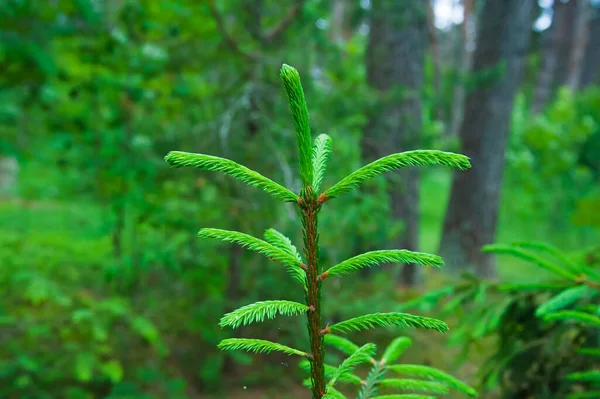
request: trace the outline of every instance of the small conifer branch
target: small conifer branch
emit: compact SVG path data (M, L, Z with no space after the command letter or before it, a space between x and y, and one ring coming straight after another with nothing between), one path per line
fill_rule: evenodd
M358 350L360 347L349 340L343 337L333 334L329 334L324 337L324 343L332 346L344 353L350 355Z
M513 243L512 245L523 249L531 249L540 251L548 254L561 261L564 266L571 271L578 273L579 267L573 262L563 253L557 248L549 244L541 242L533 241L522 241Z
M325 335L331 333L331 328L330 330L329 326L326 326L325 328L320 331L321 336L322 335Z
M588 279L587 275L583 274L578 276L577 284L582 284L594 289L599 290L600 290L600 284L595 282Z
M432 329L441 332L447 332L449 329L445 322L436 319L413 315L405 313L375 313L353 318L333 325L329 327L331 332L347 333L353 331L358 331L370 329L377 327L405 326L417 328Z
M258 353L269 353L275 351L281 352L290 355L296 355L304 357L308 357L308 354L302 351L280 344L266 340L241 338L229 338L221 341L218 345L219 348L223 350L240 350Z
M577 350L577 353L590 356L600 357L600 348L582 348Z
M408 337L401 336L395 339L390 343L386 349L382 358L382 363L390 363L396 361L404 352L407 349L412 345L412 340Z
M574 310L564 310L551 313L547 314L542 318L547 321L553 321L562 320L578 322L584 324L588 324L593 326L600 327L600 317L592 314Z
M431 165L439 165L453 167L462 170L470 168L469 158L463 155L453 153L434 150L416 150L389 155L373 162L355 171L324 192L325 199L336 198L343 194L350 192L355 189L362 183L367 180L378 176L386 172L408 167Z
M381 387L398 389L403 391L416 392L439 394L443 395L448 394L449 390L447 385L439 382L427 381L411 379L385 379L380 382Z
M477 397L478 395L474 389L453 376L449 374L431 367L418 365L403 364L401 365L392 365L388 366L389 370L407 377L414 377L431 380L444 384L457 391L472 397Z
M321 204L325 203L326 201L330 199L325 193L323 193L318 196L318 203Z
M166 155L165 160L170 166L175 168L184 167L194 167L206 171L222 172L248 184L252 186L260 188L274 197L289 202L297 202L298 196L288 189L252 170L231 160L214 156L177 151L171 151Z
M386 373L386 369L385 365L380 363L372 367L359 393L358 399L369 399L374 398L378 391L378 386L380 382L384 377Z
M220 321L219 326L224 327L228 326L235 328L244 325L244 326L255 322L261 322L267 319L274 319L277 313L286 316L296 315L304 313L309 310L306 305L291 301L279 300L272 300L270 301L262 301L247 305L224 315Z
M300 266L306 270L306 266L302 262L301 256L297 249L292 243L290 239L278 231L272 228L266 230L264 237L267 242L293 256L300 262Z
M375 353L376 349L375 345L371 343L368 343L359 348L359 349L343 361L334 373L326 387L327 390L335 386L336 382L342 376L351 373L359 364L368 362L372 357Z
M596 382L600 381L600 369L596 370L591 370L579 372L570 373L567 377L567 379L571 381L590 382Z
M315 192L319 191L323 179L327 164L328 159L331 153L331 138L325 134L321 134L316 138L313 146L312 155L313 176L312 187Z
M323 394L322 399L348 399L346 396L334 388L332 387L327 391L328 392Z
M347 373L340 376L338 380L341 382L345 382L357 385L360 385L362 382L361 378L351 373ZM331 379L334 374L339 368L325 363L324 367L325 373L325 377ZM300 361L299 366L302 370L310 372L311 369L311 365L309 360L304 359Z
M482 248L482 252L488 252L496 254L504 254L511 255L516 257L533 263L540 267L566 279L573 281L577 280L577 275L570 271L560 266L550 262L530 252L515 246L500 244L493 244L491 245L487 245Z
M296 257L291 254L255 237L240 232L210 228L201 229L198 235L201 238L212 238L227 242L239 244L241 246L262 254L273 260L282 262L286 267L293 278L306 285L306 272L300 267L300 263Z
M596 294L600 294L599 292L585 285L577 286L564 290L541 305L536 310L536 316L540 317L552 312L560 310L583 298L590 298Z
M389 394L387 395L383 395L372 397L368 397L371 399L436 399L436 397L435 396L420 394Z
M303 186L311 186L313 179L313 172L311 156L312 150L311 136L308 110L299 74L296 69L288 65L284 64L281 69L280 75L284 85L297 137L299 153L300 174Z
M329 275L332 276L348 274L363 268L386 263L398 263L413 264L440 267L443 265L443 260L439 256L405 250L380 250L369 252L353 257L330 268L326 272L322 274L322 279Z

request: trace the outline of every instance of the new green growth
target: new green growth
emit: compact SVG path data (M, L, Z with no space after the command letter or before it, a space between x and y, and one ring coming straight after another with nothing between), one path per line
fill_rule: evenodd
M376 313L358 316L332 325L325 325L322 320L323 292L323 281L329 277L341 277L364 268L389 263L407 263L440 268L444 263L438 256L401 249L373 251L353 257L325 270L320 262L318 216L327 201L338 198L356 189L364 182L388 172L407 167L431 165L441 165L463 170L470 168L469 159L463 155L433 150L419 150L396 153L377 160L357 170L325 190L321 190L328 159L332 150L332 139L324 133L312 140L308 110L299 74L293 67L284 64L281 69L281 76L286 93L297 138L299 166L302 187L299 194L234 161L214 156L175 151L164 157L171 167L191 166L201 170L222 172L246 183L261 189L282 201L295 203L301 215L303 236L304 258L289 239L276 230L268 229L262 239L238 232L216 229L202 229L198 235L202 238L212 238L236 244L267 256L270 260L282 263L304 293L305 304L284 300L268 300L246 305L222 317L220 326L234 328L274 318L278 315L293 316L306 315L310 343L306 349L297 349L279 343L253 338L231 338L223 340L218 346L223 350L241 350L259 353L276 351L305 358L301 364L310 372L309 384L313 399L346 397L335 388L339 382L360 382L359 398L429 398L436 394L445 394L451 387L475 397L475 392L461 382L441 371L417 365L386 365L386 359L398 357L408 338L401 337L390 346L380 361L372 360L376 349L373 343L360 347L336 335L380 327L413 327L445 332L449 329L444 321L405 313ZM324 364L326 342L333 345L349 356L336 367ZM364 380L352 374L355 366L366 361L374 364L371 372ZM386 370L422 379L383 378ZM374 396L379 387L400 391L398 394Z

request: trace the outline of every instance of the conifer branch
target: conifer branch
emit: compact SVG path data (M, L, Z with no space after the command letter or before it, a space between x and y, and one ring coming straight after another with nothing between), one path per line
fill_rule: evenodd
M324 175L327 166L327 162L332 150L332 140L327 134L321 134L315 139L312 152L313 181L312 186L315 192L319 192Z
M345 354L350 355L356 352L360 347L349 340L343 337L338 336L333 334L327 334L324 338L325 344L331 345Z
M536 310L536 316L540 317L552 312L560 310L583 298L591 298L596 294L600 294L598 291L589 287L584 285L585 286L576 286L565 290L550 299L541 305Z
M231 160L214 156L177 151L170 151L164 159L170 166L175 168L184 167L194 167L206 171L222 172L248 184L252 186L260 188L274 197L289 202L297 202L298 196L288 189L252 170Z
M532 249L547 253L548 254L553 256L557 259L561 261L570 271L577 272L580 268L568 258L557 248L549 244L541 242L533 241L522 241L520 242L516 242L512 244L513 246L525 249Z
M447 152L432 150L415 150L406 152L389 155L373 162L355 171L324 192L324 200L338 197L355 189L362 183L367 180L378 176L386 172L400 169L406 167L432 165L439 165L453 167L463 171L470 168L469 158L463 155Z
M350 319L330 326L329 331L334 332L347 333L353 331L358 331L370 329L377 327L405 326L417 328L432 329L441 332L447 332L449 329L445 322L436 319L413 315L405 313L374 313Z
M403 364L401 365L392 365L388 366L389 370L405 376L412 377L422 378L436 381L440 383L445 384L459 392L460 392L472 397L478 397L477 392L471 387L449 374L431 367L417 365Z
M367 362L374 356L376 350L376 346L372 343L368 343L361 347L351 355L344 360L336 370L327 385L327 390L335 386L336 382L342 376L351 373L359 364Z
M423 265L437 267L443 266L443 260L438 256L424 253L414 252L407 250L379 250L377 251L371 251L348 259L328 269L324 277L348 274L354 271L367 267L377 266L386 263L399 263Z
M335 389L336 388L331 387L328 391L323 397L322 395L322 399L347 399L347 397L340 392Z
M482 252L489 252L497 254L508 254L533 263L540 267L566 279L573 281L577 280L577 275L530 252L511 245L497 244L487 245L482 248Z
M347 373L341 376L337 379L341 382L345 382L350 383L356 385L361 385L362 381L361 378L351 373ZM324 364L325 378L330 378L334 375L338 368L328 364ZM304 359L298 364L300 368L305 371L310 372L311 368L310 360Z
M600 357L600 348L582 348L577 350L577 353L591 356Z
M298 262L302 263L302 259L300 254L296 247L292 243L290 239L278 231L272 228L267 229L264 235L265 240L272 245L284 251L298 260Z
M442 383L435 382L431 381L427 381L411 379L385 379L380 382L381 387L385 387L392 388L404 391L428 393L437 394L447 394L449 391L448 386Z
M412 345L412 340L408 337L398 337L391 342L386 349L382 358L383 362L388 364L398 359L404 352L408 348Z
M373 399L436 399L434 396L417 394L390 394L388 395L384 395L373 397Z
M309 354L293 348L280 344L265 340L258 339L236 338L229 338L221 341L218 345L219 348L223 350L240 350L258 353L269 353L275 351L282 352L288 355L296 355L304 357L309 357Z
M205 228L198 233L199 238L212 238L227 242L238 244L243 247L265 255L272 260L282 262L286 267L293 278L306 285L306 273L301 267L301 263L292 255L266 242L255 237L239 232L219 229Z
M542 318L546 321L569 320L585 324L589 324L600 328L600 317L587 313L581 311L569 310L564 310L556 312L547 314Z
M296 69L283 63L280 73L285 89L296 133L298 143L300 172L302 182L305 187L311 185L313 180L313 173L311 157L312 149L309 115L303 89L301 83L300 77Z
M593 382L600 382L600 369L596 370L589 370L587 371L570 373L567 377L568 380L575 381L586 382L584 381Z
M267 319L274 319L277 313L286 316L298 315L308 311L308 306L296 302L281 300L274 300L270 301L262 301L247 305L224 315L220 321L219 326L224 327L228 326L236 328L242 325L247 325L256 322L261 322Z
M378 386L380 382L384 377L386 372L386 368L384 362L377 362L371 369L360 391L357 399L371 399L377 394L378 390Z

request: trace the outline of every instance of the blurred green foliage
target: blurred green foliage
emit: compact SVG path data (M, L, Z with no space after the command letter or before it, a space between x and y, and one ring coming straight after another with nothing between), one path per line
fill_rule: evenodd
M365 120L378 103L366 84L363 63L366 36L357 32L342 44L333 43L315 21L330 19L330 2L307 1L298 17L274 42L264 43L248 34L253 28L245 0L215 2L224 20L224 29L239 43L237 52L229 46L207 3L190 0L5 0L0 3L0 158L15 157L19 167L14 196L0 197L0 360L0 396L8 398L191 398L202 392L226 391L233 386L227 383L237 364L249 365L233 387L271 384L296 370L284 359L273 363L238 354L227 359L215 346L225 335L218 326L220 314L262 297L294 299L284 270L266 273L263 259L197 241L198 228L216 225L260 235L270 225L300 243L297 216L290 208L274 207L271 198L225 178L210 177L190 171L171 172L162 161L169 149L184 149L232 158L297 189L293 133L276 72L284 61L307 73L303 79L315 134L324 132L332 136L336 155L330 162L331 180L323 182L326 187L362 164L359 144ZM530 117L528 93L523 93L514 110L500 216L499 243L534 238L556 244L568 251L583 250L598 241L599 213L600 89L593 87L579 94L562 91L542 115ZM403 231L403 222L389 218L385 182L379 179L368 186L369 196L349 195L346 203L333 203L320 222L323 261L329 266L373 247L383 248ZM388 268L377 273L371 282L331 283L331 296L344 295L325 318L332 321L373 310L398 311L398 302L417 292L399 293L393 281L399 270ZM422 94L424 105L423 147L455 150L457 145L442 134L452 102L452 82L459 77L450 69L442 71L442 89L436 90L430 61ZM426 171L422 179L421 250L436 253L451 175L443 171ZM287 342L306 340L301 324L272 322L265 331L243 331L273 339L284 335ZM259 25L265 32L274 27L288 11L292 1L263 0L264 15ZM499 270L504 279L539 281L541 274L521 261L511 261ZM445 369L452 357L431 356L425 350L414 358L428 357ZM365 10L356 6L351 23L359 26ZM372 337L377 343L392 338L383 331ZM522 300L527 314L533 313L532 299ZM537 319L531 318L532 328L548 329Z
M600 295L600 248L576 253L566 253L552 246L537 242L521 242L510 245L489 245L485 250L525 261L529 264L544 271L543 278L534 282L521 279L514 281L485 281L470 275L463 276L460 281L407 303L405 307L420 307L448 317L453 314L460 322L450 338L449 344L460 349L462 362L476 355L484 358L482 366L478 371L483 396L499 390L501 398L567 398L594 397L598 395L597 360L599 346L600 310L598 306Z

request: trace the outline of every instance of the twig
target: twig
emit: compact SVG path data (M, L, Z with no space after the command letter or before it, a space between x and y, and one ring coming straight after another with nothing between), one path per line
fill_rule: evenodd
M278 24L273 27L267 32L264 35L266 41L271 42L277 40L282 33L292 24L295 19L299 14L306 0L297 0L295 4L290 8L287 14Z
M223 37L227 45L235 52L242 56L251 60L255 60L258 58L257 55L243 51L238 44L233 38L227 31L225 24L221 15L218 11L216 6L214 0L209 0L208 3L212 14L215 20L217 27L219 31Z

